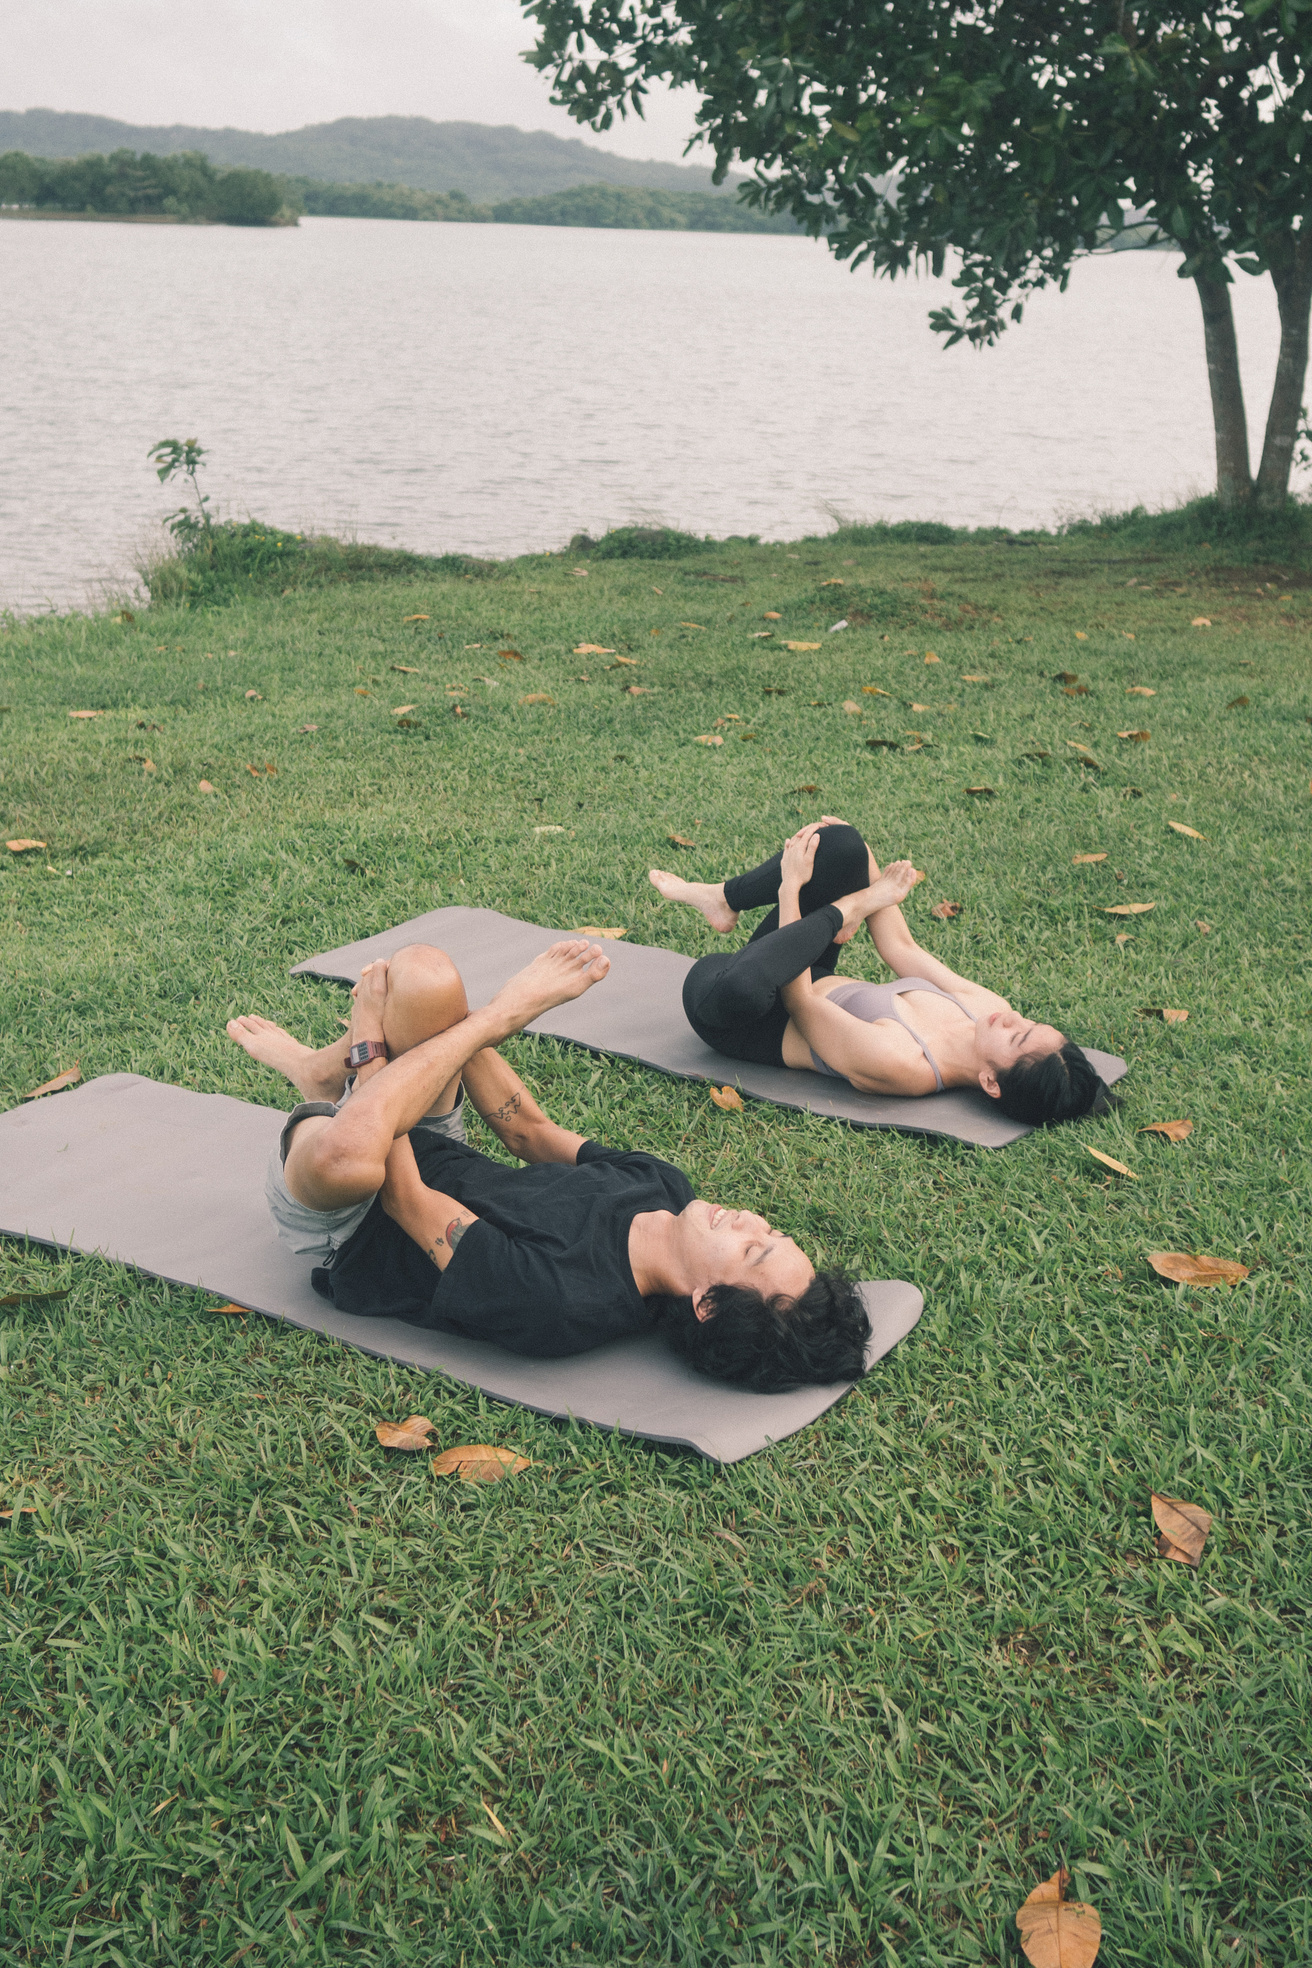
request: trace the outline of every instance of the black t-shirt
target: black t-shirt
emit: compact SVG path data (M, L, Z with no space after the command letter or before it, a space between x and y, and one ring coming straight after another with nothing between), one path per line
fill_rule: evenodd
M541 1164L512 1169L466 1146L420 1131L410 1137L425 1185L454 1197L481 1219L466 1230L444 1272L439 1272L418 1245L375 1203L362 1224L329 1263L311 1274L314 1287L345 1312L399 1318L414 1324L498 1343L510 1351L533 1357L558 1357L580 1353L617 1338L654 1329L660 1300L642 1300L627 1255L632 1218L647 1211L681 1211L695 1194L685 1175L668 1163L645 1153L610 1150L588 1140L579 1149L577 1165Z

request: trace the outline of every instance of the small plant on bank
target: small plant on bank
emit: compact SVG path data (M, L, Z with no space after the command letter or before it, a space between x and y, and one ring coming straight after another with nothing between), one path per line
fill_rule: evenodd
M172 439L157 442L147 455L155 465L159 480L165 483L180 473L190 485L196 506L183 505L163 521L181 551L193 548L203 539L209 540L213 524L209 509L209 497L200 490L196 473L206 459L205 449L194 439L180 440Z

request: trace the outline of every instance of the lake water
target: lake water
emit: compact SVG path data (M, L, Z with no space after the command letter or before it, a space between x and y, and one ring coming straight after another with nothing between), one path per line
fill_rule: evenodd
M1122 254L1081 263L1066 295L1040 295L994 351L942 350L925 317L952 292L945 281L877 282L801 238L312 219L285 231L0 221L0 609L87 606L130 569L175 500L157 483L145 453L162 436L197 436L213 456L204 482L223 512L425 550L501 555L561 546L574 531L654 518L701 532L791 537L846 519L911 517L1018 526L1137 503L1164 504L1209 488L1213 454L1199 309L1171 254ZM1235 294L1250 413L1258 433L1274 369L1278 328L1270 282L1240 277Z

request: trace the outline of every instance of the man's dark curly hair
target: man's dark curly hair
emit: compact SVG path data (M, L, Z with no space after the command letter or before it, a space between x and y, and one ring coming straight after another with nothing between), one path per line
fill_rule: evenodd
M667 1299L663 1306L662 1327L673 1346L701 1373L764 1393L781 1392L802 1385L826 1385L859 1379L865 1372L865 1346L872 1329L856 1284L839 1272L819 1273L799 1297L766 1296L750 1288L722 1284L711 1287L707 1295L712 1309L708 1319L697 1320L691 1299Z
M1023 1059L999 1077L999 1106L1008 1118L1037 1127L1079 1118L1093 1110L1102 1082L1080 1046L1069 1039L1057 1050L1038 1058Z

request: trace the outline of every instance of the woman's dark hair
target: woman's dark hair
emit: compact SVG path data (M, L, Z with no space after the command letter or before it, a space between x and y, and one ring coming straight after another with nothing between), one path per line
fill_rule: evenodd
M751 1288L720 1284L709 1288L710 1317L698 1321L690 1299L666 1299L661 1324L672 1345L701 1373L764 1393L782 1392L800 1385L826 1385L859 1379L865 1372L865 1346L872 1329L856 1284L839 1272L819 1273L799 1297L766 1296Z
M1077 1043L1067 1039L1060 1048L1039 1058L1023 1058L1004 1074L999 1074L999 1106L1008 1118L1037 1127L1079 1118L1092 1110L1102 1083L1097 1073Z

